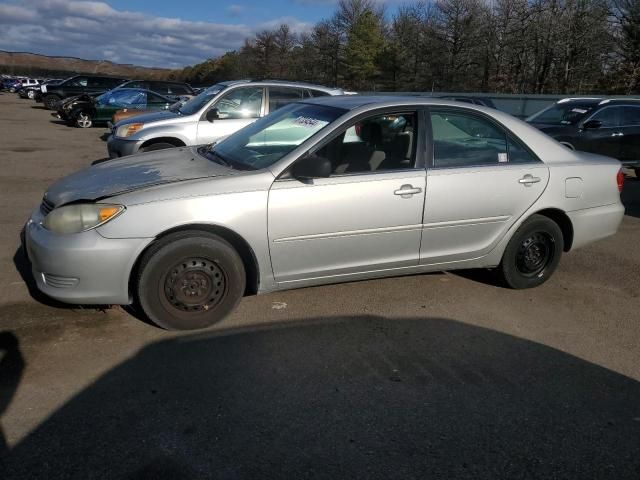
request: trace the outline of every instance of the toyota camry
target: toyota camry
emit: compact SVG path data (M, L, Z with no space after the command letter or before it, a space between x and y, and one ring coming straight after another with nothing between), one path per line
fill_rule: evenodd
M619 162L607 157L572 151L531 126L495 109L437 99L351 96L313 98L281 108L214 145L156 151L107 161L70 175L51 186L25 226L25 246L39 290L63 302L89 304L133 304L156 324L169 329L205 328L229 314L244 295L369 278L469 268L494 269L507 287L518 289L536 287L550 278L564 253L616 233L625 212L620 200L623 178Z

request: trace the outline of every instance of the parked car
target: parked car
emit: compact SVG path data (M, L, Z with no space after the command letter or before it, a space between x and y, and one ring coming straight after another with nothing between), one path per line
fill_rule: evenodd
M571 149L595 153L617 158L623 165L635 170L636 176L640 177L640 100L592 98L568 98L559 101L553 105L529 117L526 121L565 145Z
M126 108L126 107L122 109L115 112L110 122L108 122L108 127L111 131L114 125L120 121L144 114L151 113L154 109L148 109ZM166 109L172 111L177 111L182 105L188 101L192 97L182 97L181 99L175 102Z
M5 76L1 78L0 79L0 90L8 90L9 88L9 84L11 84L17 81L18 80L14 78L9 76Z
M33 87L41 85L38 79L29 78L25 78L21 80L20 81L19 85L14 85L14 87L9 91L12 92L18 92L29 87Z
M70 97L78 96L83 94L98 93L104 92L113 89L127 80L120 78L107 76L85 75L77 75L66 80L58 84L50 85L43 85L41 90L45 107L51 110L57 110L57 105L60 100Z
M107 92L103 92L101 93L85 94L60 100L57 104L57 111L51 115L60 119L64 120L73 126L73 119L71 113L82 106L91 103L93 99L102 95Z
M20 89L17 92L20 98L29 99L34 99L37 91L38 93L41 89L41 84L39 83L34 85L24 86Z
M152 110L166 110L176 101L147 90L136 88L118 88L99 95L94 98L86 95L77 98L72 102L67 102L61 109L64 116L69 123L81 128L88 128L98 124L106 124L118 110L127 107L131 109Z
M58 85L67 79L49 79L42 83L39 87L35 89L35 92L33 98L36 102L41 103L43 102L43 90L50 88L55 85ZM43 88L44 85L47 88Z
M11 91L15 92L17 88L21 86L21 82L19 79L11 78L7 78L2 80L2 90Z
M217 141L225 137L284 105L305 98L330 95L342 95L342 90L307 84L291 82L261 81L240 80L220 83L210 87L186 103L176 111L166 111L138 116L117 123L107 143L108 153L111 158L129 155L142 151L149 151L179 146L203 144Z
M555 271L562 253L616 233L625 211L619 196L624 178L618 160L570 150L525 123L497 110L422 97L318 97L288 104L212 146L177 148L108 161L70 175L51 186L25 226L25 244L39 290L63 302L89 304L133 304L158 325L176 330L206 327L231 312L244 294L377 277L465 268L494 268L511 288L530 288L544 283Z
M195 95L193 89L186 83L167 81L159 81L155 80L151 81L137 80L133 80L124 83L117 88L139 88L154 92L168 98L172 98L176 100L186 96L190 97Z

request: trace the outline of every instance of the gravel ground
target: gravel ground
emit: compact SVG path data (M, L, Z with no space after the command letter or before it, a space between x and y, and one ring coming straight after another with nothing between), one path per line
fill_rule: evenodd
M539 289L515 292L492 285L482 273L430 274L304 289L246 298L233 316L205 332L182 334L164 332L115 307L105 311L67 307L41 297L24 282L29 275L18 249L20 228L50 182L106 156L105 128L82 130L61 125L36 103L0 93L0 197L4 206L0 214L0 478L172 478L254 479L259 478L510 478L572 479L581 478L640 479L640 182L629 173L623 198L628 210L618 235L564 256L554 277Z

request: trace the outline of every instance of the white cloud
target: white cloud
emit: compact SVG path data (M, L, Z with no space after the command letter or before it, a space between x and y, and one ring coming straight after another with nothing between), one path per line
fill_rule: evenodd
M71 0L26 0L21 5L9 4L0 4L0 45L3 50L24 51L53 55L73 56L90 59L104 59L122 63L174 68L197 63L241 46L245 38L262 29L275 27L287 22L295 32L309 29L310 25L289 16L266 21L258 25L230 24L184 20L177 18L159 17L140 12L117 10L103 2Z

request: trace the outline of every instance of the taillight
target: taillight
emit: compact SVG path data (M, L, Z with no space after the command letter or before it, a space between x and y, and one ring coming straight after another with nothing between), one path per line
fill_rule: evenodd
M622 169L620 169L617 174L617 184L619 192L621 193L623 189L625 177L623 172Z

